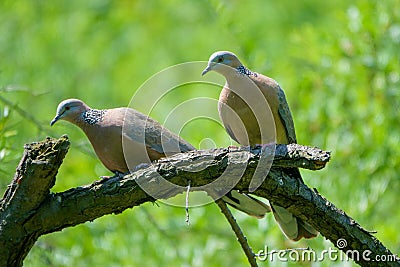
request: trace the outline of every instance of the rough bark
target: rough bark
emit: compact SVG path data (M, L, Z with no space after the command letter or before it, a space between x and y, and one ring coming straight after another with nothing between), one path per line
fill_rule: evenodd
M4 195L0 203L0 266L21 266L24 259L40 235L42 231L26 231L25 224L31 220L44 202L50 197L50 189L54 186L57 172L68 150L70 144L67 137L63 136L58 140L48 138L44 142L34 143L25 146L25 150L14 177L11 183L6 190Z
M0 266L21 266L24 259L39 236L50 233L113 213L119 213L126 209L156 200L144 192L138 184L145 184L150 188L158 189L162 179L183 187L173 189L159 189L161 198L168 198L185 191L190 179L192 189L216 181L215 192L227 185L230 179L219 179L223 172L228 177L240 174L242 177L238 183L231 186L246 193L260 158L261 149L238 148L234 149L217 149L179 154L159 161L146 168L140 169L123 177L116 177L101 180L85 186L75 188L59 193L49 193L55 182L55 177L69 146L68 138L64 136L58 140L50 139L25 146L25 152L17 169L16 175L8 187L0 204L0 245L2 252L0 256ZM329 152L299 145L277 145L273 165L264 182L252 194L265 198L287 209L310 224L335 245L340 238L346 239L347 246L339 248L344 251L371 251L368 257L372 259L377 255L393 255L383 244L351 218L323 197L318 192L291 178L285 171L285 167L297 167L315 170L323 168L330 158ZM383 262L366 261L360 254L360 258L353 257L356 262L363 266L400 266L399 261ZM209 194L215 195L214 191Z

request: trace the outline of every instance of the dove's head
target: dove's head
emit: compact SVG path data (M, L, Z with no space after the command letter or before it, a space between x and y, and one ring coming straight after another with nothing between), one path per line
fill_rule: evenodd
M218 72L222 74L230 69L230 68L225 67L227 66L235 69L241 66L242 66L242 64L234 53L227 51L220 51L213 53L210 57L208 62L208 66L206 67L202 73L202 75L204 75L208 72L210 71L214 71Z
M56 115L50 124L51 126L61 119L64 120L74 123L77 121L81 114L89 109L90 109L84 102L78 99L69 99L62 101L58 106L56 114Z

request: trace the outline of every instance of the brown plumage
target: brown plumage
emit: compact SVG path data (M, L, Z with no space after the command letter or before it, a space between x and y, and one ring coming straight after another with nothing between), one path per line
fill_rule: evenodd
M189 151L195 149L192 145L160 125L158 122L143 114L131 108L119 108L100 110L92 109L82 101L77 99L68 99L63 101L59 104L55 118L51 121L51 125L62 119L70 122L76 125L83 130L91 143L96 154L106 168L113 172L125 173L142 163L148 163L170 154Z
M242 145L250 145L267 144L273 142L284 144L292 143L296 143L296 136L292 116L283 91L275 80L263 75L254 72L244 67L237 57L233 53L226 51L220 51L211 55L207 68L203 71L203 75L210 71L215 71L223 75L226 79L226 83L222 90L220 95L218 108L221 119L229 135L235 140ZM309 224L294 216L285 209L270 202L274 216L285 234L291 239L296 241L302 238L311 238L317 236L318 232ZM239 199L233 206L252 215L251 209L257 209L259 202L242 203ZM303 182L298 168L291 168L290 172L293 178Z

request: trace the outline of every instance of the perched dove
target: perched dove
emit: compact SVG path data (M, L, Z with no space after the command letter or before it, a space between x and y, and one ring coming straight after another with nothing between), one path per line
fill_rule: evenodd
M213 53L208 61L208 65L201 75L203 75L210 71L215 71L225 77L226 83L221 92L218 106L220 117L230 137L242 145L250 145L265 144L272 138L276 138L276 142L283 144L296 143L296 136L292 116L283 91L275 80L247 69L232 52L223 51ZM302 238L311 238L317 236L318 232L309 224L296 217L282 207L270 203L274 216L276 220L287 237L296 241ZM240 195L236 193L236 202L227 202L233 206L251 215L253 209L260 210L260 201L249 202L245 194ZM268 124L260 123L260 119L254 111L259 108L260 102L270 107L264 106L265 110L273 116L273 122ZM293 178L303 181L298 168L291 168L290 171ZM259 91L261 97L256 98ZM247 202L241 201L243 197ZM245 127L245 132L240 126ZM233 116L231 111L237 114Z
M143 114L133 109L127 108L118 108L99 110L91 108L82 101L77 99L68 99L63 101L59 104L55 118L51 121L50 125L54 124L59 120L66 120L76 125L82 129L91 143L95 152L105 167L114 173L126 173L134 166L156 160L168 154L191 151L195 149L193 146L165 128L161 126L158 122ZM124 153L130 157L123 157Z

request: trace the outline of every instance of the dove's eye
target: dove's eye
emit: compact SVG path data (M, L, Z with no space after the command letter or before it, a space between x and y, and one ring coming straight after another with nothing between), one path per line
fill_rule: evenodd
M223 57L219 57L217 61L219 63L221 63L223 61Z

